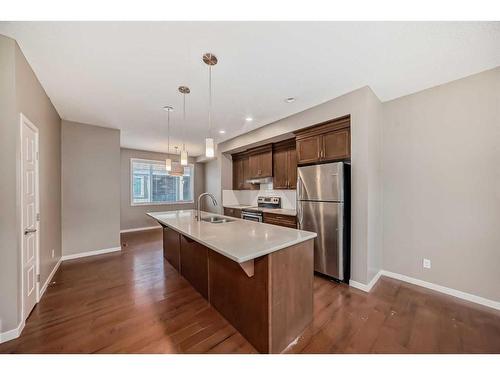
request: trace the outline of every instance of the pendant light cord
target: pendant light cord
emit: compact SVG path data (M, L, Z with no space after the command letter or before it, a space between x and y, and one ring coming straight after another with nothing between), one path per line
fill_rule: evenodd
M212 99L212 67L213 66L209 65L209 101L208 120L208 137L211 138L211 122Z
M186 95L187 94L183 93L183 123L184 127L183 134L183 151L185 151L185 137L186 119L186 100L185 102Z
M169 157L170 151L170 111L167 111L167 157Z

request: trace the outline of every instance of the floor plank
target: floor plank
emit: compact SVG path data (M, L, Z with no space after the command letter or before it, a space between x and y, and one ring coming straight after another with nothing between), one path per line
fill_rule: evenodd
M0 353L256 353L255 349L198 293L162 257L161 230L148 231L122 234L123 251L119 252L63 262L42 299L32 313L20 338L0 345ZM316 276L314 282L314 319L299 338L283 352L290 353L500 353L500 312L403 282L383 277L369 294Z

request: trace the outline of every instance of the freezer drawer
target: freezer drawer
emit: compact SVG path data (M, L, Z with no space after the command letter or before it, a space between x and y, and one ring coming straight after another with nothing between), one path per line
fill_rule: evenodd
M344 280L344 262L343 231L344 203L308 201L298 201L298 223L299 229L316 232L317 236L314 241L314 267L315 271L335 278L340 280Z

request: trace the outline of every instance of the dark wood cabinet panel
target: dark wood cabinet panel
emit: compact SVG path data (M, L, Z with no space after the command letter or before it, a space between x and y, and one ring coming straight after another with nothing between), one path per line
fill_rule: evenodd
M295 144L295 140L287 140L273 145L273 189L296 189L297 169L297 162Z
M296 216L287 215L270 213L268 212L264 212L264 223L282 226L292 228L297 228L297 223Z
M167 227L163 227L163 250L164 258L176 269L180 272L180 237L179 233Z
M296 149L294 146L293 148L289 149L287 154L288 160L288 188L291 189L296 189L297 183L297 169L298 165L297 160L297 154Z
M249 176L249 158L247 154L234 154L233 157L233 190L244 190L244 189L248 190L257 189L254 185L247 183L247 181L250 177Z
M270 351L269 342L269 283L268 256L257 258L254 263L254 273L253 277L248 277L242 269L239 264L213 251L209 251L209 276L210 304L223 316L259 351L265 353Z
M181 263L181 275L189 281L201 295L208 299L208 248L197 242L183 235L181 237L181 255L180 259Z
M241 218L241 210L239 209L224 207L224 215L227 216L238 218Z
M239 190L243 188L242 182L243 180L243 170L242 159L233 158L232 164L233 168L233 190Z
M255 178L272 177L273 173L273 158L272 145L267 145L265 146L259 147L248 151L249 156L249 160L248 164L249 168L249 178Z
M312 163L319 161L320 157L321 147L321 140L320 136L313 136L305 138L301 139L298 139L296 143L298 164Z
M341 118L321 124L296 132L297 152L297 161L299 165L304 164L350 159L350 116L346 116Z
M273 189L288 189L288 149L284 148L278 148L273 151Z
M350 133L348 128L327 133L322 136L323 148L322 160L336 160L348 158L350 155Z

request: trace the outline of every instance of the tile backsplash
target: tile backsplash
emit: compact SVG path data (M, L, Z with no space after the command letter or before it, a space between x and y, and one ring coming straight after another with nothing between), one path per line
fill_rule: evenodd
M281 197L282 208L287 209L296 209L296 190L272 190L262 189L260 190L223 190L222 199L224 205L257 205L257 196L276 196Z

